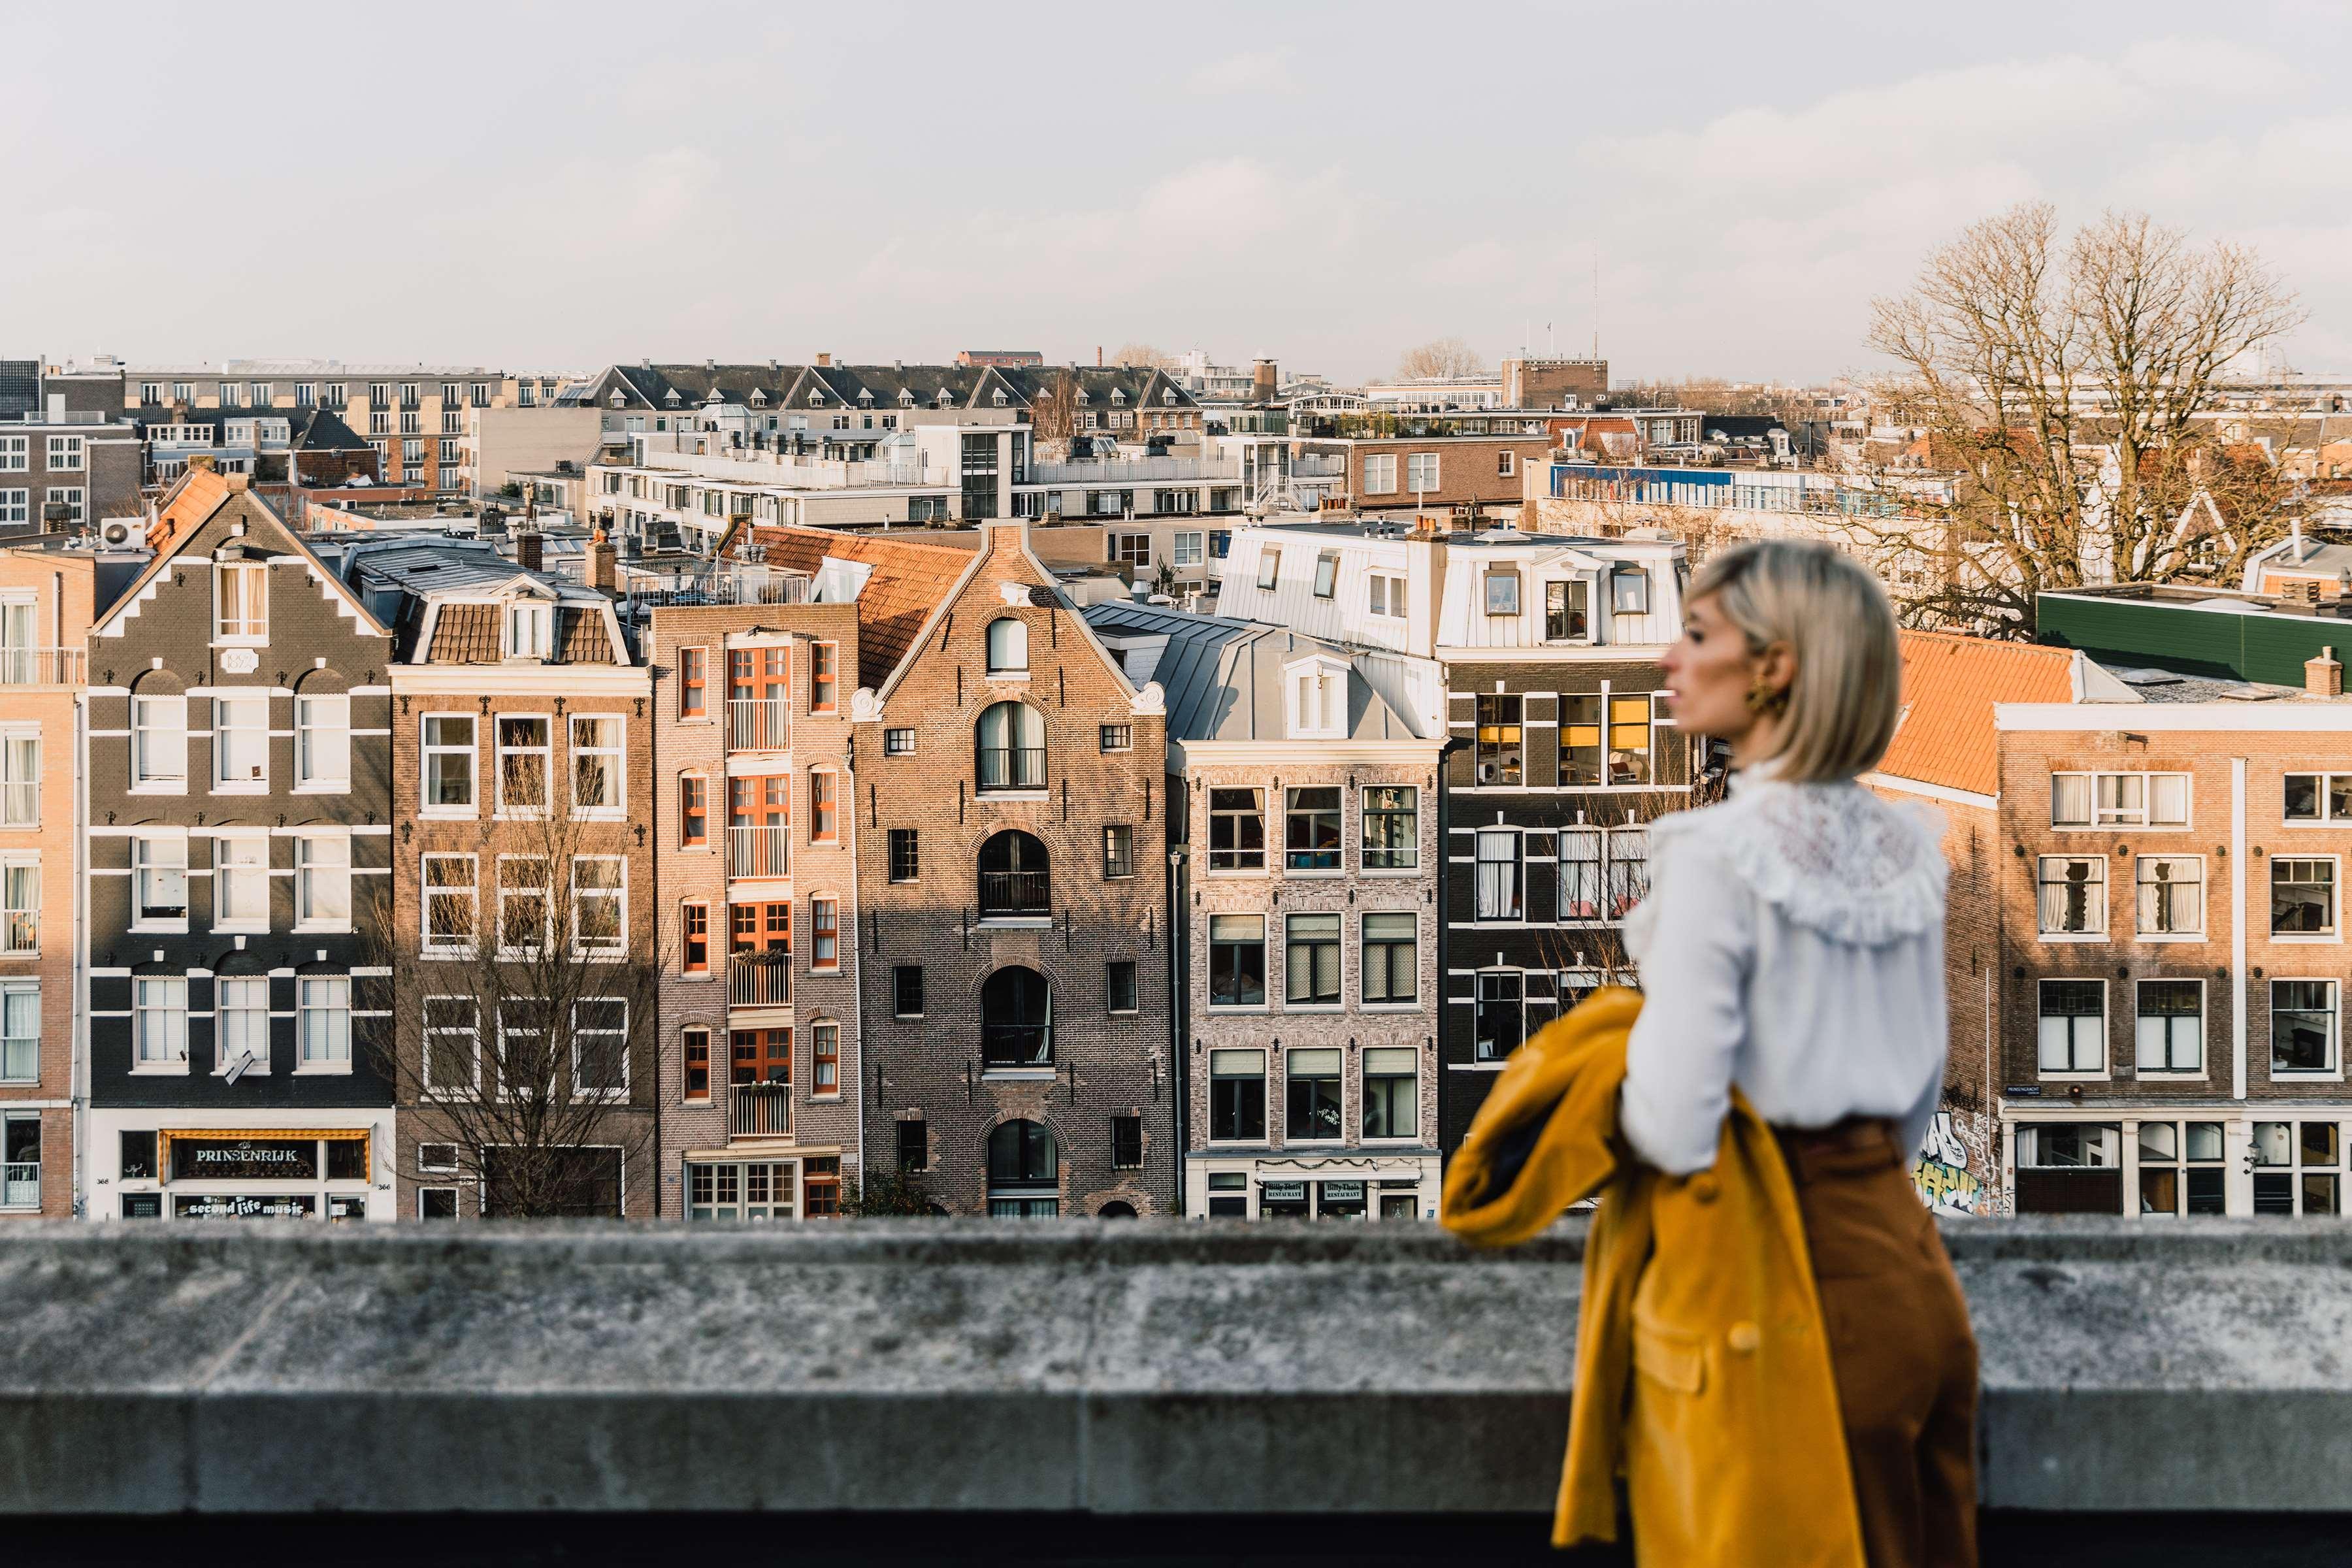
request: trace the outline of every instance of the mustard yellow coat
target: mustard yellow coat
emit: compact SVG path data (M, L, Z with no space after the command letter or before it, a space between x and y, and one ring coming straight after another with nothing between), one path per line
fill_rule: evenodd
M1615 1478L1626 1479L1635 1552L1643 1568L1864 1568L1860 1527L1822 1318L1791 1182L1770 1130L1736 1092L1715 1167L1682 1179L1634 1161L1618 1135L1617 1109L1639 994L1609 987L1522 1046L1504 1068L1445 1175L1443 1223L1477 1246L1514 1246L1543 1229L1570 1205L1601 1192L1586 1245L1568 1455L1556 1510L1555 1545L1616 1538Z

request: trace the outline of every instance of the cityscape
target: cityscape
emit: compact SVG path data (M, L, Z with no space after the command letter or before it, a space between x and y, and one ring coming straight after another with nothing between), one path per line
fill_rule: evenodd
M451 1407L416 1429L469 1474L423 1503L346 1478L223 1504L143 1480L90 1492L0 1440L0 1510L48 1515L842 1510L931 1521L904 1562L948 1556L959 1510L1182 1516L1170 1539L1223 1563L1213 1521L1312 1515L1423 1522L1547 1511L1559 1447L1497 1458L1344 1397L1480 1398L1479 1421L1565 1420L1567 1361L1514 1384L1474 1359L1549 1289L1579 1289L1574 1224L1504 1266L1448 1260L1446 1178L1514 1053L1603 988L1643 986L1629 937L1661 823L1741 788L1730 746L1679 726L1662 668L1708 564L1755 541L1825 544L1868 570L1900 626L1900 720L1866 789L1943 821L1947 1060L1908 1183L1949 1242L1985 1352L1985 1561L2025 1561L2044 1519L2190 1511L2221 1542L2258 1511L2308 1516L2314 1563L2352 1538L2352 1452L2315 1459L2229 1412L2167 1462L2144 1435L2229 1397L2342 1399L2335 1354L2279 1348L2338 1323L2352 1169L2345 873L2352 839L2352 300L2336 201L2276 172L2334 143L2291 33L2343 19L2294 4L2226 42L2193 13L2013 13L2006 40L1801 5L1748 69L1699 16L1689 103L1576 75L1661 41L1625 17L1501 7L1490 38L1430 41L1452 112L1363 38L1385 7L1131 18L1041 9L1026 45L923 6L874 25L756 7L483 9L465 66L396 38L350 108L409 151L360 144L148 191L168 113L69 132L72 95L1 60L18 146L56 149L0 271L0 1239L2 1295L63 1313L57 1279L127 1318L105 1246L214 1247L119 1265L179 1301L217 1289L298 1315L335 1268L364 1269L375 1367L478 1356L498 1398L562 1394L593 1318L625 1345L667 1316L715 1344L787 1296L837 1330L857 1398L1024 1396L1120 1348L1108 1383L1205 1399L1201 1433L1258 1430L1213 1398L1335 1398L1328 1473L1288 1489L1320 1416L1265 1415L1265 1474L1208 1482L1175 1415L1036 1496L967 1453L895 1468L878 1413L840 1427L857 1483L615 1458L593 1492L524 1474L508 1406ZM272 39L256 66L324 125L375 43L331 7L316 46ZM234 47L160 5L123 98L237 68ZM698 1349L614 1352L629 1400L730 1382ZM89 17L19 17L32 64L105 47ZM574 1459L638 1442L636 1405L582 1408ZM348 1353L252 1374L391 1397ZM1070 92L1163 124L1056 134ZM849 1417L751 1403L731 1441ZM1364 1325L1352 1353L1308 1334L1320 1291ZM744 1394L816 1396L759 1352ZM1072 1453L1113 1440L1087 1381ZM51 1367L0 1393L40 1401L81 1374ZM1077 1524L1035 1561L1097 1561ZM2087 1388L2165 1403L2080 1415ZM2052 1554L2110 1527L2058 1523Z

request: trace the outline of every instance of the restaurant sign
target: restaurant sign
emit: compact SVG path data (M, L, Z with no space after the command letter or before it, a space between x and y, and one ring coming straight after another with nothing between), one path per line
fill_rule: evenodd
M172 1180L257 1180L306 1181L319 1179L318 1144L315 1140L173 1140L170 1145Z
M1322 1184L1322 1196L1325 1203L1344 1202L1362 1203L1365 1197L1365 1184L1360 1180L1327 1181Z
M174 1195L173 1213L178 1218L305 1219L315 1217L318 1204L313 1194L181 1194Z
M1302 1181L1265 1182L1261 1184L1261 1197L1263 1201L1281 1203L1304 1202L1307 1196L1306 1183Z

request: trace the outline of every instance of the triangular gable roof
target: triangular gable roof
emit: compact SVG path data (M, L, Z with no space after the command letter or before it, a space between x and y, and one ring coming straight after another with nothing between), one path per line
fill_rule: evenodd
M749 538L761 547L764 564L782 570L815 574L827 557L866 564L870 572L858 597L860 683L874 687L904 659L924 621L978 556L977 551L915 541L801 527L753 524ZM722 552L731 553L739 536L729 537Z
M362 601L265 502L245 487L232 489L227 479L206 468L191 469L169 495L147 537L154 554L132 583L91 625L89 636L116 636L128 613L143 600L142 591L181 556L213 519L232 510L249 526L259 526L271 541L270 553L301 556L312 579L356 619L364 634L391 635Z
M1028 545L1025 524L993 521L982 524L982 528L1015 528L1020 531L1020 551L1036 574L1036 582L1053 591L1059 607L1070 609L1076 629L1120 689L1133 699L1140 694L1128 679L1120 662L1102 642L1057 587L1055 577ZM908 650L886 681L875 689L877 698L885 702L911 666L916 652L926 643L953 604L978 574L990 552L985 531L979 546L971 552L971 561L936 603L911 640Z

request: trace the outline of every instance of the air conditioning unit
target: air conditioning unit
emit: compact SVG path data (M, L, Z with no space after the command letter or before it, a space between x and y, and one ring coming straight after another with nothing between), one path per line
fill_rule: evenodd
M117 519L102 521L100 528L101 543L108 548L133 548L141 542L142 531L136 521Z

